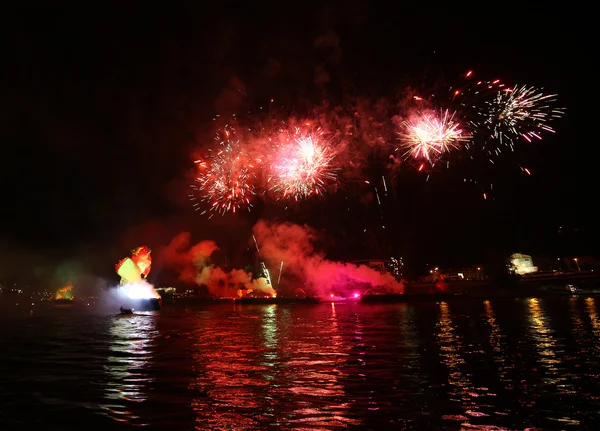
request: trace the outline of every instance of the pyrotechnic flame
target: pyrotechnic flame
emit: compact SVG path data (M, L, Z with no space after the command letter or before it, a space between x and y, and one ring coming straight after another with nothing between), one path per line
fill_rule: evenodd
M152 261L150 248L147 246L141 246L132 250L132 254L131 258L133 262L137 265L143 278L147 277L151 269L151 265Z
M121 283L123 284L133 282L140 282L143 280L139 266L130 258L128 257L123 259L118 262L115 268L117 273L121 278Z
M516 87L512 89L507 89L498 92L493 100L486 102L485 108L481 113L484 117L483 126L491 129L493 136L503 145L505 137L510 143L515 138L520 136L530 143L534 139L542 139L542 132L556 132L549 124L551 120L562 117L565 109L553 107L557 94L547 95L532 87Z
M150 299L154 298L158 299L160 296L151 284L150 284L145 281L137 282L123 284L119 286L119 292L124 296L129 299Z
M424 159L433 164L440 156L454 148L458 148L460 142L468 141L471 137L471 135L463 131L459 123L454 119L455 113L451 114L447 111L441 111L439 116L432 112L426 113L419 113L408 120L402 123L404 131L399 133L402 145L406 150L403 155L406 157L412 157L416 159Z
M56 292L55 299L60 300L71 300L74 298L73 293L73 285L70 283L65 286L61 288Z
M131 299L141 299L160 298L160 296L151 284L144 279L150 271L151 265L150 248L146 246L141 246L132 250L132 257L127 257L120 260L115 266L115 271L121 278L121 283L117 291L125 297Z
M294 128L292 132L283 134L283 139L279 140L272 167L271 189L285 198L292 198L297 200L314 195L320 195L325 191L328 184L336 180L336 169L333 165L336 153L323 137L319 130L313 134L304 132L299 128Z
M212 211L223 215L228 212L235 212L240 209L246 209L250 211L252 207L251 201L256 193L255 187L253 183L256 177L254 170L253 158L246 150L243 143L238 139L234 127L226 126L222 133L217 134L216 138L219 142L219 147L215 150L210 151L206 157L195 162L198 169L197 177L192 188L196 192L189 196L192 201L199 201L194 204L195 210L202 210L202 215ZM209 208L202 208L202 203L206 204Z

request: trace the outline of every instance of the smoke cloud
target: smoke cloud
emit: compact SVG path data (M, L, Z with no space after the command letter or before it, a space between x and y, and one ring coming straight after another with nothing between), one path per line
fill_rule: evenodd
M254 227L253 231L260 249L260 254L265 260L270 268L280 268L283 261L282 278L298 280L291 286L281 288L293 290L299 288L317 295L324 295L332 293L341 293L345 295L351 295L353 291L360 290L364 291L372 288L376 288L397 293L404 293L404 287L402 283L397 281L391 274L380 272L366 265L356 265L351 263L335 262L326 259L323 253L316 251L313 245L318 237L317 232L307 226L296 225L288 222L282 223L271 223L261 220Z
M254 279L253 274L240 269L233 269L228 271L214 264L211 259L213 255L219 248L213 240L204 240L192 246L191 239L191 233L183 232L173 238L168 246L159 253L159 258L161 265L177 272L180 282L193 283L199 286L205 286L210 294L215 297L236 297L240 289L245 289L249 292L260 292L267 295L273 295L275 292L272 286L263 278Z

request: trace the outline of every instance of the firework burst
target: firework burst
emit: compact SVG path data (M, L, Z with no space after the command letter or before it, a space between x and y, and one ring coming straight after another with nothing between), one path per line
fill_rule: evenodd
M491 94L492 96L506 85L499 79L487 80L477 80L473 71L469 71L464 74L464 81L462 85L457 87L450 87L451 98L454 103L458 103L463 109L468 110L473 109L477 110L479 101L487 99Z
M202 210L202 215L211 212L223 214L243 209L251 210L252 206L251 201L256 193L254 182L255 178L253 159L245 149L243 143L238 139L235 129L227 125L215 138L219 143L218 148L210 151L206 157L195 161L198 170L195 182L191 187L194 193L190 195L191 200L195 201L194 206L195 210Z
M501 144L509 143L512 147L513 140L519 136L530 142L534 139L542 139L541 133L546 132L554 133L553 128L548 124L551 120L562 117L564 109L553 107L557 95L545 95L540 91L532 87L517 87L497 92L496 97L491 101L486 102L485 108L481 113L484 117L483 126L490 129L494 138Z
M412 157L418 160L425 160L433 165L441 156L453 149L458 148L460 143L468 141L472 136L462 130L459 122L455 120L455 113L451 113L447 110L441 111L439 116L432 112L426 113L420 113L412 117L408 120L402 123L403 131L399 133L403 148L405 148L403 155L406 158Z
M294 127L291 132L283 131L276 145L276 151L273 158L271 177L269 181L273 185L269 188L276 193L287 199L292 198L297 200L314 195L320 195L325 191L328 184L336 180L337 170L333 164L336 153L323 137L321 130L314 133L303 132L300 128Z

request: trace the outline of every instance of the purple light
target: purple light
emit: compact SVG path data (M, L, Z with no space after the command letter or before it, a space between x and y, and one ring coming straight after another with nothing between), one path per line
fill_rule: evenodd
M360 296L360 294L355 292L353 295L354 298L359 298Z

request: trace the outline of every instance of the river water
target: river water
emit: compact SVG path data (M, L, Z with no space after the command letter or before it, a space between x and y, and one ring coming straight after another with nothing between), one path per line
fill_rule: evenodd
M26 312L4 313L0 319L0 430L41 429L45 430L128 429L140 426L153 430L325 430L592 429L594 422L600 423L600 299L575 297L562 299L535 299L465 300L381 305L330 303L310 305L237 305L169 306L162 310L122 318L99 310L38 308Z

